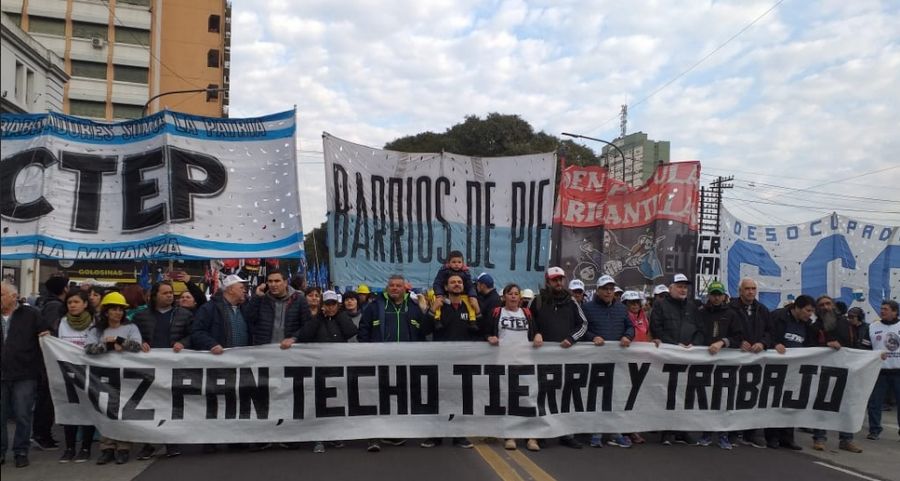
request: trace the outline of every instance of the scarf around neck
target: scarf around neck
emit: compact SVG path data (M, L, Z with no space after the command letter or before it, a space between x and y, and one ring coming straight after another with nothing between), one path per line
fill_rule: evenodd
M66 316L67 321L72 328L77 331L82 331L86 329L92 324L93 318L88 311L83 311L80 315L76 316L67 313Z

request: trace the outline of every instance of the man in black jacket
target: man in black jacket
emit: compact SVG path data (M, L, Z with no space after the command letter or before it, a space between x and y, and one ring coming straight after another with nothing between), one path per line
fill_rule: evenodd
M741 341L739 346L742 351L757 354L763 352L767 349L772 347L770 310L757 300L758 285L751 277L741 279L739 286L739 297L731 300L731 307L739 318L741 325ZM739 442L744 445L748 445L757 448L766 448L766 440L758 429L749 429L743 431Z
M710 283L707 288L707 302L700 308L700 323L704 332L704 345L708 346L708 352L712 355L718 354L722 349L729 348L738 349L742 340L740 320L737 315L727 302L727 295L724 285L717 280ZM728 432L719 432L717 438L718 446L723 449L732 450L733 446ZM700 445L706 446L712 443L709 433L704 433L700 440Z
M836 306L831 296L823 295L816 300L816 320L822 330L824 329L826 345L836 350L842 347L854 348L858 346L857 329L851 325L847 318ZM860 454L863 450L854 443L854 432L839 432L839 449ZM813 432L813 449L819 451L826 451L827 431L816 428Z
M491 316L495 309L501 305L501 299L495 287L495 282L492 276L487 273L482 273L476 278L475 285L477 293L477 298L479 313L487 317Z
M533 340L533 346L540 347L545 341L558 343L561 347L566 348L570 347L585 335L587 328L587 319L580 305L575 301L566 287L565 271L561 268L555 266L547 269L546 276L546 286L537 297L532 307L535 334ZM560 444L575 449L582 449L584 445L571 434L560 438Z
M651 312L650 321L650 330L653 341L658 347L660 343L670 344L676 344L685 348L703 344L704 336L700 323L698 307L688 296L689 287L691 283L685 275L679 273L674 276L668 295L655 303ZM676 433L672 431L663 431L661 440L663 445L670 445L674 442L696 445L697 441L690 432Z
M821 345L820 340L824 341L824 334L812 318L815 311L815 300L807 295L799 295L793 303L772 313L772 340L775 350L780 354L784 354L788 348L816 347ZM782 447L798 451L803 449L794 441L794 428L768 428L764 431L767 439L767 446L772 449Z
M41 369L42 374L37 387L35 402L33 425L33 441L41 450L54 450L58 449L58 443L52 438L52 427L55 421L55 414L46 373L46 369ZM47 296L40 307L42 320L49 328L52 334L56 335L61 318L66 315L67 309L65 303L65 298L68 292L69 278L55 274L44 283L47 290Z
M142 352L148 352L152 349L171 349L176 353L189 347L193 315L189 310L176 306L173 286L169 280L154 284L151 288L148 308L135 314L133 321L140 331L142 340ZM150 459L155 453L155 447L147 442L136 455L138 460ZM166 457L174 457L183 454L178 444L166 444Z
M0 388L2 392L0 396L0 445L0 464L5 464L5 456L8 446L7 419L15 417L16 427L12 448L16 467L25 467L29 465L28 455L34 402L36 389L43 366L38 337L49 334L49 328L41 318L39 311L31 307L18 304L18 292L14 286L4 281L0 286L0 311L2 328L0 334Z
M285 273L279 270L274 270L267 273L266 282L257 286L255 296L249 300L245 308L253 345L260 345L272 343L279 343L282 349L286 349L296 342L309 342L315 337L317 328L310 325L311 314L305 295L301 292L293 289L288 283Z
M464 280L460 274L450 273L443 288L446 293L446 298L436 297L427 314L428 318L427 328L433 329L433 340L439 342L461 342L482 341L486 339L479 333L479 317L469 298L465 295ZM466 437L457 437L452 440L452 445L468 449L472 448L473 444ZM427 438L420 443L420 447L431 448L443 442L441 438ZM483 274L478 278L479 294L483 285L483 278L487 274Z

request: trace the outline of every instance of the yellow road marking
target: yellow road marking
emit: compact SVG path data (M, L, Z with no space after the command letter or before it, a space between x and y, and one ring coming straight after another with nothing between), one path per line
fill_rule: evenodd
M503 481L525 481L516 471L513 467L509 464L488 445L485 444L481 441L477 441L474 447L475 450Z
M556 481L556 480L524 454L517 450L505 451L510 457L532 477L534 481Z

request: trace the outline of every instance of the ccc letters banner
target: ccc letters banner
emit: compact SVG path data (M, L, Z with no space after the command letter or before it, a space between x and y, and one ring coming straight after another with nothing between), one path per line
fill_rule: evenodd
M503 345L496 348L485 343L325 344L296 345L286 352L275 345L230 349L217 356L206 352L154 350L149 353L110 353L88 357L77 346L46 336L42 342L58 424L95 424L105 435L117 439L160 443L273 442L409 437L478 436L525 438L547 438L575 432L640 432L658 430L728 431L755 427L794 426L856 432L863 422L865 407L881 365L879 352L822 348L792 349L783 355L772 352L756 355L726 349L713 358L705 349L637 343L628 349L578 344L567 350L557 346Z
M406 153L375 149L344 141L325 133L324 140L327 186L329 249L332 264L331 275L337 285L371 284L382 287L390 274L403 274L414 286L430 286L437 271L452 249L464 253L473 278L482 271L489 271L500 286L510 281L526 285L539 285L546 266L553 202L556 156L552 153L507 157L481 158L445 153Z
M803 223L783 225L761 225L749 223L737 218L727 210L723 210L721 233L721 276L731 295L737 296L740 279L746 275L758 281L760 301L771 308L780 306L803 293L815 297L826 294L846 303L850 307L860 307L866 311L866 317L870 322L878 318L882 300L898 298L900 282L900 227L880 225L837 213Z
M2 259L89 259L111 260L246 257L301 257L302 235L297 188L294 110L257 118L235 119L208 118L166 111L145 118L115 123L101 123L60 114L2 115L2 161L0 165L0 215L2 219Z

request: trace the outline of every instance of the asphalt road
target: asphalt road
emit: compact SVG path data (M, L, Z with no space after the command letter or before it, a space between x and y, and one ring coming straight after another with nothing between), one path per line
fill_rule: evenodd
M380 481L418 480L437 481L538 481L604 479L621 479L630 481L689 480L729 480L852 481L869 480L900 481L900 445L896 431L888 426L880 441L869 441L858 435L857 442L865 451L860 455L837 450L836 433L830 433L829 451L813 453L809 434L797 433L797 441L806 448L801 452L740 447L728 452L715 447L661 446L656 435L647 435L648 443L628 449L610 447L575 450L561 446L555 441L548 441L545 449L536 453L526 451L522 445L518 451L506 451L499 441L477 440L474 450L450 446L449 438L443 445L430 449L419 448L417 440L410 440L403 447L383 446L381 453L367 453L364 441L349 442L341 449L329 447L325 454L313 454L311 444L306 443L298 451L275 447L262 452L220 450L214 454L203 454L199 446L186 447L184 455L176 458L155 458L151 461L132 461L125 465L95 466L93 462L75 465L57 463L60 452L32 452L32 466L19 470L7 464L2 467L2 481L64 480L69 481L137 480L141 481L208 480L270 481L291 480L349 480Z

